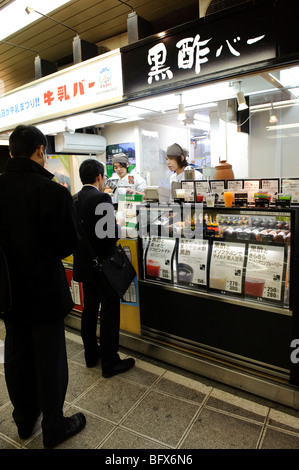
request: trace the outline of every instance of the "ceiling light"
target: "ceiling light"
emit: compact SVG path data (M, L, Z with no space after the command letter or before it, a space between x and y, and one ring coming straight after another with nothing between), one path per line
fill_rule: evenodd
M182 102L182 95L180 92L180 102L178 108L178 112L177 119L181 121L185 120L186 118L185 110L184 105Z
M78 32L73 28L47 15L32 8L28 6L25 9L25 10L28 15L32 13L33 12L37 13L37 14L45 17L67 28L75 32L77 36L79 36Z
M274 124L278 122L278 119L274 111L273 104L274 103L271 103L271 107L270 114L269 122L270 124Z
M25 9L28 5L28 0L15 0L6 7L1 9L1 22L0 39L4 39L11 36L16 32L24 28L39 19L39 17L35 12L31 15L26 14ZM33 8L36 7L44 14L50 13L50 12L55 10L64 4L69 2L69 0L51 0L51 2L41 2L38 0L31 0L30 2Z
M238 111L244 110L248 108L248 106L245 99L244 94L241 90L241 81L238 82L239 87L239 91L237 93L236 98L237 96L238 107Z

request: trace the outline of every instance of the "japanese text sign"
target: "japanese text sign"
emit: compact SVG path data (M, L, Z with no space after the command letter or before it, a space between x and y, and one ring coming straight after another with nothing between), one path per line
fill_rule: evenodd
M143 91L149 94L154 88L171 87L178 81L199 82L203 77L217 73L227 74L229 70L267 60L275 58L276 52L273 17L274 13L273 7L265 6L238 13L209 22L197 21L189 24L178 33L168 35L161 39L150 40L134 47L127 47L122 50L122 58L124 81L124 94L128 94Z
M32 83L0 98L0 130L10 130L20 123L36 123L55 118L59 116L91 109L109 102L114 102L121 99L123 94L122 81L121 57L119 52L105 54L81 63Z

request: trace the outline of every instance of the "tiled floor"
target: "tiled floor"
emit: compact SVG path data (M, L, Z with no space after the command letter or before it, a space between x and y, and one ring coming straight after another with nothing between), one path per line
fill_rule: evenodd
M62 449L220 449L299 449L299 411L294 410L172 367L127 351L121 350L121 356L132 355L136 358L136 366L126 373L109 379L102 378L100 365L92 369L85 368L82 343L77 331L66 331L69 366L69 385L65 405L65 414L70 415L81 410L86 415L87 425L83 431L58 447ZM3 343L5 332L3 324L0 320L0 449L42 449L42 438L39 422L33 436L25 441L20 439L12 418L12 408L5 385L3 359Z

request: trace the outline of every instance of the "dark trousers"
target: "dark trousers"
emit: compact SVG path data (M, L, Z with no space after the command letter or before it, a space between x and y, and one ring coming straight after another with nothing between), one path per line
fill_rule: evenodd
M96 333L97 323L100 307L100 347L102 368L109 368L114 366L118 361L120 317L120 301L118 297L102 285L97 280L90 282L83 282L84 304L81 320L81 334L84 346L86 362L92 362L97 356L99 348Z
M41 409L43 414L42 427L44 437L51 438L63 430L63 407L68 381L68 368L65 342L64 319L41 326L36 326L6 322L5 355L5 375L8 392L12 403L14 407L13 416L18 428L28 425Z

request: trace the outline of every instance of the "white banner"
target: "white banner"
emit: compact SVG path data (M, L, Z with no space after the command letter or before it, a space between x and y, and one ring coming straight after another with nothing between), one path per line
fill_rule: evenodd
M38 80L0 98L0 132L13 129L19 124L34 124L66 115L84 111L122 100L123 91L121 57L119 50L99 56Z

